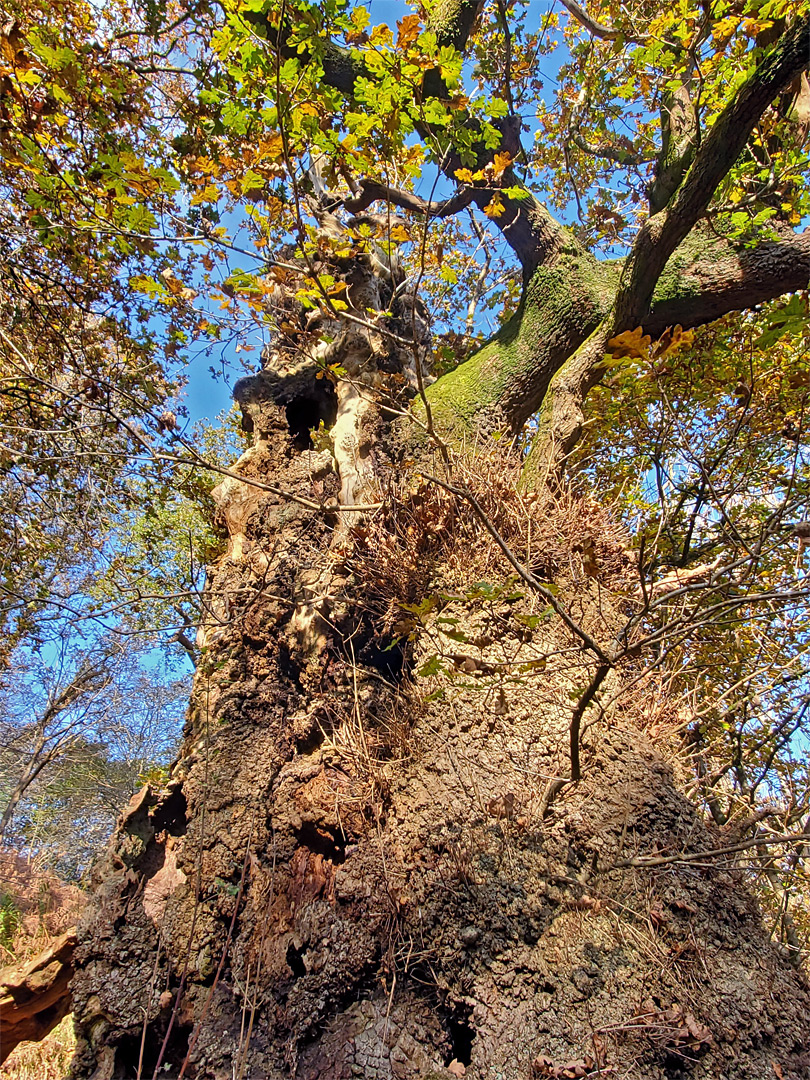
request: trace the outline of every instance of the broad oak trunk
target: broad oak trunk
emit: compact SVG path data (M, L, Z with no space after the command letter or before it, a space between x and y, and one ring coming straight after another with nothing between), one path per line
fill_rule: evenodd
M93 901L81 930L73 992L79 1042L75 1077L317 1078L586 1076L731 1078L806 1077L810 1068L810 995L804 980L771 940L741 872L713 858L640 867L638 857L696 853L728 845L682 794L676 765L678 708L631 659L608 673L583 716L581 780L549 797L551 780L569 775L569 722L597 667L593 654L516 575L468 502L427 478L433 475L471 492L523 565L556 588L557 599L592 639L608 647L629 611L637 573L617 527L593 501L536 487L500 439L549 399L617 296L618 269L597 264L572 244L530 275L520 313L475 357L419 394L429 339L420 304L377 258L330 260L329 271L347 282L351 315L392 309L373 332L340 317L307 320L279 283L276 301L289 328L235 393L254 443L235 467L216 493L229 547L209 572L199 665L181 752L164 791L143 790L126 810L96 878ZM661 279L648 322L689 321L689 283L719 259L697 241ZM727 255L726 273L716 278L719 309L736 306L752 255ZM575 435L577 394L562 401L557 443ZM697 322L712 316L708 269ZM323 370L341 364L336 383Z

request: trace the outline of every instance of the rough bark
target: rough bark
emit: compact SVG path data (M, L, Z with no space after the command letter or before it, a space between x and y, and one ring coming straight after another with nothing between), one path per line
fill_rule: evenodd
M0 1063L4 1062L20 1042L42 1040L70 1011L69 983L73 974L73 955L77 941L75 929L70 929L32 960L0 969Z
M260 374L237 385L236 394L255 442L236 469L265 488L227 478L217 491L229 547L209 573L202 650L183 746L165 791L143 791L129 807L96 878L95 899L81 928L73 992L80 1044L73 1074L97 1080L170 1073L202 1078L503 1077L512 1080L606 1069L636 1080L682 1076L761 1080L774 1066L795 1080L807 1072L809 989L769 938L738 868L710 856L697 874L688 862L643 868L639 855L698 853L724 846L680 792L665 721L652 739L642 699L622 689L634 671L610 671L586 711L595 660L566 625L548 622L533 594L520 588L463 500L419 476L443 468L440 449L400 415L419 383L426 333L413 299L401 293L393 317L372 333L336 319L326 349L349 373L335 385L320 377L316 327L276 344ZM558 595L591 638L610 643L621 624L632 565L607 517L589 503L554 502L517 489L518 463L491 455L466 463L466 478L519 558ZM567 263L537 296L567 328L568 348L594 318L602 287L572 286ZM356 312L390 305L393 283L359 262L341 268ZM550 336L546 326L531 326L530 295L515 334L494 346L528 369ZM582 781L549 800L549 780L568 777L572 698L580 701ZM315 449L308 435L321 421L332 433L331 449ZM483 365L471 403L499 378ZM404 349L386 330L401 338L417 327L416 343ZM581 553L587 546L599 571L585 571ZM431 393L439 427L442 382Z
M683 182L624 264L596 262L533 200L509 204L497 223L522 260L527 283L519 312L476 356L421 394L429 336L417 301L397 284L396 271L358 258L329 267L344 278L354 320L299 321L264 358L264 370L235 389L254 443L235 468L217 492L229 548L209 571L201 653L182 750L165 791L144 791L128 808L96 877L95 899L81 928L73 992L80 1044L73 1072L78 1079L173 1074L202 1078L504 1077L604 1074L637 1079L802 1077L810 1060L807 983L772 943L736 863L705 853L730 847L682 795L664 702L655 739L634 669L597 667L590 640L607 656L632 603L628 556L606 516L590 504L539 496L519 486L519 464L490 450L464 451L483 433L515 431L544 402L559 455L577 438L581 403L612 333L634 318L650 329L699 323L806 283L807 236L738 253L693 231L713 182L733 163L742 127L764 108L800 60L805 22L775 49L696 152ZM551 583L583 633L548 618L544 603L519 587L464 500L424 477L447 466L449 442L477 495L532 575ZM350 96L356 72L329 46L326 76ZM466 38L477 4L448 5L447 34ZM366 183L347 210L367 209L374 194L400 204L407 197ZM313 446L309 432L323 424L331 446ZM359 324L394 304L393 313L366 330ZM323 376L325 362L347 371L334 384ZM408 208L437 216L448 209L440 203Z

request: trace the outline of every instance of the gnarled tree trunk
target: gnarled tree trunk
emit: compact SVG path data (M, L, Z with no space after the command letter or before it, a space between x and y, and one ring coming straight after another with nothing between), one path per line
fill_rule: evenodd
M626 616L634 568L617 529L596 505L521 484L519 463L480 434L513 426L540 404L553 376L597 326L616 291L616 275L578 253L562 252L555 264L533 274L520 315L476 357L418 397L427 342L418 304L405 292L393 300L396 271L363 259L339 264L356 318L397 305L373 332L336 316L324 347L311 323L267 353L261 373L238 384L236 395L255 443L217 491L229 547L209 573L200 662L182 749L166 791L141 793L125 813L106 861L97 869L95 899L81 929L73 991L80 1043L74 1076L103 1078L164 1075L204 1078L501 1077L612 1075L638 1078L807 1076L810 999L803 977L770 941L742 874L701 853L730 845L706 826L679 788L674 738L678 717L651 673L640 682L631 657L605 675L588 640L609 651ZM455 449L450 492L444 449L425 428L454 437L478 424L478 451ZM582 780L570 785L570 721L579 711ZM530 581L548 581L571 623L562 622ZM515 575L493 533L503 540L529 577ZM311 440L321 424L332 438Z
M73 973L72 960L76 942L76 932L72 927L33 958L23 963L10 965L0 970L0 1026L2 1030L0 1041L0 1063L4 1062L19 1043L26 1041L40 1041L66 1016L70 1009L69 983Z

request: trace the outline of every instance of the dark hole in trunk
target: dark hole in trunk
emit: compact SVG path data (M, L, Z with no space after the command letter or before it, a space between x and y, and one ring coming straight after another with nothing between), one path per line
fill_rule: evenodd
M291 941L286 952L286 962L295 979L301 978L307 974L307 970L304 962L302 958L305 951L305 948L297 949Z
M326 428L331 428L337 419L337 397L334 389L327 379L322 379L321 384L311 388L307 394L295 398L285 406L285 412L292 442L296 449L301 452L312 449L311 430L319 427L322 421Z
M301 845L331 861L335 865L339 865L346 861L346 840L340 832L323 825L316 825L312 822L305 821L297 831L298 840Z
M113 1077L123 1079L140 1075L146 1078L152 1076L158 1061L168 1020L168 1015L147 1029L140 1074L137 1069L141 1058L141 1031L136 1035L125 1035L118 1044L116 1058L116 1067ZM162 1076L177 1076L187 1056L192 1027L178 1024L175 1020L158 1074Z
M153 815L153 821L156 832L165 831L174 836L182 836L186 834L187 826L186 816L187 812L187 803L185 795L180 787L174 787L168 796L158 806Z
M444 1024L450 1039L450 1049L446 1054L445 1067L455 1060L466 1066L471 1065L472 1045L477 1033L469 1021L471 1009L460 1007L447 1015L444 1020Z

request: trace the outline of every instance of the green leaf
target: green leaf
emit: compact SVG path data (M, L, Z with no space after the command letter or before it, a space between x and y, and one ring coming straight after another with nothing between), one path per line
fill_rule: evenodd
M437 675L444 672L445 668L439 656L434 654L420 667L417 673L419 677L425 678Z

